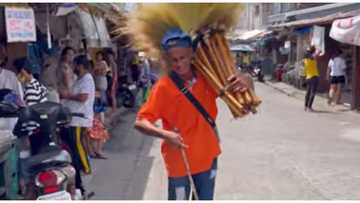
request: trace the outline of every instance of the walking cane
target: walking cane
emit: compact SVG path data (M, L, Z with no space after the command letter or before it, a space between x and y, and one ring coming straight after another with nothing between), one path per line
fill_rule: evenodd
M189 200L192 200L193 195L194 196L194 200L199 200L199 199L195 184L194 185L194 181L191 174L190 167L186 154L184 148L181 148L181 152L182 156L185 166L187 175L189 179L190 185L190 189Z

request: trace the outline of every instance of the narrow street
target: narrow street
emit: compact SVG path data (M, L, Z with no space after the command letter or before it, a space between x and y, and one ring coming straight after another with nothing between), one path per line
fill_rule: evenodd
M136 114L144 100L150 99L137 126L144 132L156 134L156 129L145 120L152 120L152 115L166 115L166 124L182 133L187 133L189 139L182 140L177 133L165 133L167 138L177 145L185 144L191 151L187 158L191 161L191 173L202 172L207 153L212 154L219 151L215 141L206 136L208 124L199 122L196 116L204 115L212 127L214 122L206 114L214 114L213 92L207 89L209 84L225 100L218 99L218 115L216 119L222 152L219 156L214 197L212 192L213 184L204 182L202 177L214 177L213 171L197 176L194 181L199 188L199 199L236 200L360 200L360 2L314 2L290 1L202 3L146 2L139 1L89 2L10 2L0 4L0 200L77 200L168 200L168 178L161 152L161 139L145 135L134 129ZM176 156L176 149L164 148L170 174L179 174L183 160ZM177 200L189 191L182 188L182 180L175 180L170 190ZM255 79L256 95L249 90L241 73L249 75ZM258 110L257 114L234 120L231 111L237 117L243 114L245 109ZM193 90L195 101L188 95L189 89ZM157 82L159 88L150 89ZM170 79L159 79L166 74ZM263 103L258 108L259 96ZM246 89L243 95L236 91ZM201 107L209 111L205 113Z
M221 200L238 199L295 199L299 200L316 199L360 199L360 193L357 189L360 185L360 164L358 160L360 152L360 127L356 127L360 116L354 112L332 112L325 109L316 103L314 108L322 111L318 113L307 113L303 111L303 101L288 96L264 84L257 84L257 94L263 99L263 103L257 115L244 118L236 121L232 119L223 102L219 101L219 115L217 121L222 139L223 152L220 158L215 198ZM141 136L132 127L134 112L123 111L118 127L113 130L113 136L106 147L106 151L109 156L109 160L99 160L93 161L94 168L94 175L88 178L88 188L96 192L94 199L166 199L167 183L163 164L160 156L159 141L151 138Z

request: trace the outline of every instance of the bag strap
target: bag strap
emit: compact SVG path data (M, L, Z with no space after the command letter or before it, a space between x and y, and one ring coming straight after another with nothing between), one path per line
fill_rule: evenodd
M215 131L217 134L216 124L215 122L209 114L204 108L201 104L188 89L188 88L185 87L184 82L175 71L171 71L169 75L169 76L173 82L174 82L177 87L186 97L193 105L199 112L207 122Z

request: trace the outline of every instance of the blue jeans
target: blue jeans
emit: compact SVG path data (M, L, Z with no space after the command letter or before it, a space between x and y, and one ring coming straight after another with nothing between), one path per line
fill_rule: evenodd
M211 168L207 171L192 175L197 192L200 200L213 200L214 194L215 181L217 169L217 159L215 159L212 164ZM177 177L175 178L169 177L168 182L169 180L168 191L168 200L188 200L190 193L190 183L187 175L183 177Z

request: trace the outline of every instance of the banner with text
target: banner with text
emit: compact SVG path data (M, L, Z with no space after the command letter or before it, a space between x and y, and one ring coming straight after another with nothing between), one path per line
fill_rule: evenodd
M35 21L34 12L32 8L10 7L6 7L5 10L6 29L7 35L7 40L9 43L12 42L25 42L36 41L36 28Z

